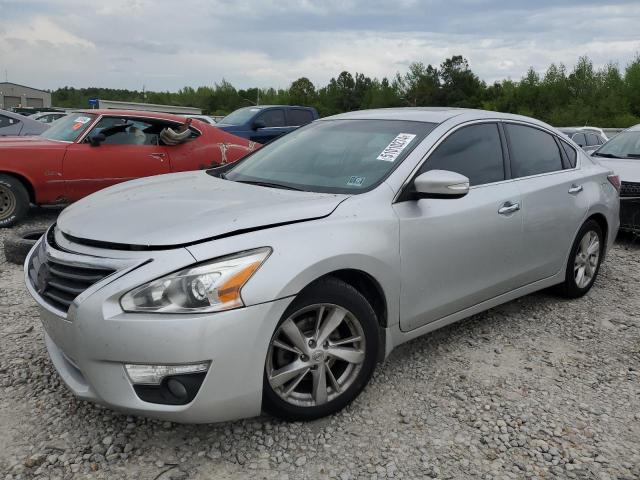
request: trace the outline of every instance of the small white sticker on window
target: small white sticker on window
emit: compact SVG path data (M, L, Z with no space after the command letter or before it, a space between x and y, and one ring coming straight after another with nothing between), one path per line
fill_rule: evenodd
M77 117L74 121L77 123L85 124L89 122L91 120L90 117L80 116L81 117Z
M366 177L352 176L348 179L347 184L349 186L362 186L363 183Z
M415 134L401 133L395 137L385 149L381 152L377 158L377 160L387 161L394 162L402 152L408 145L416 136Z

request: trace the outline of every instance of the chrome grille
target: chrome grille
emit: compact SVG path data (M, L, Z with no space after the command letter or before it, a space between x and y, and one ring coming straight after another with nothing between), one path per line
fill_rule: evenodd
M45 242L42 242L40 248L31 256L28 275L32 286L43 299L53 307L66 313L74 299L91 286L114 272L116 270L89 266L68 264L47 257L42 247Z
M622 183L621 181L620 197L640 197L640 183L634 182L627 182L623 181Z

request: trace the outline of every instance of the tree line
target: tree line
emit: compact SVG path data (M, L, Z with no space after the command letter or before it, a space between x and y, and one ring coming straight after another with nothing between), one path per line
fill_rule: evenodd
M626 127L640 122L640 55L622 69L614 62L596 70L589 57L581 57L571 72L562 64L551 64L542 76L531 67L520 81L507 79L488 85L473 72L467 60L460 55L445 59L439 66L412 63L406 73L398 73L392 78L372 78L360 73L342 72L325 86L317 87L306 76L293 81L288 89L260 88L237 89L225 79L213 86L185 87L176 92L159 92L118 89L65 87L52 91L53 106L69 108L87 108L89 98L197 107L210 114L223 115L241 107L256 104L296 104L316 107L321 116L359 109L410 106L442 106L476 108L520 114L535 117L557 126L589 124L610 127Z

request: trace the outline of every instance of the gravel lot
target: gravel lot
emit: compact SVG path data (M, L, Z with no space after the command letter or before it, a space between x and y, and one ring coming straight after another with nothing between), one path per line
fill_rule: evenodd
M41 478L233 479L238 478L479 478L486 479L519 478L640 479L640 243L620 238L604 265L594 289L584 299L568 302L545 292L528 296L406 344L378 368L370 385L352 405L338 415L312 423L285 423L266 417L215 425L181 425L128 416L73 399L55 372L45 351L37 310L23 286L22 268L6 263L0 253L0 479ZM23 228L52 222L57 212L38 210Z

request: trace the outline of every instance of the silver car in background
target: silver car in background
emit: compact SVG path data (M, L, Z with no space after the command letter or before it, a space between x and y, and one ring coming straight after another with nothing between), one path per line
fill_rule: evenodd
M527 117L463 109L416 109L365 110L321 119L263 147L236 164L213 170L160 176L128 182L98 192L70 206L31 251L25 263L26 285L41 308L47 348L56 368L74 395L123 411L182 422L213 422L257 415L262 411L290 420L310 420L338 411L354 399L368 383L377 362L404 342L515 298L552 286L571 299L586 294L594 283L601 263L618 230L618 181L611 171L591 160L580 148L550 126Z
M0 136L34 136L42 133L49 128L49 125L19 114L5 110L0 109Z

